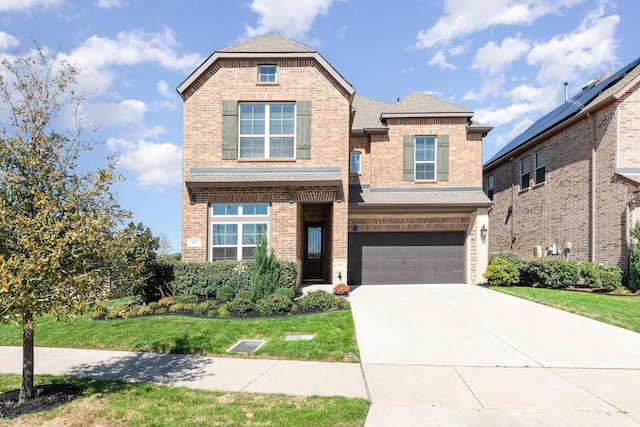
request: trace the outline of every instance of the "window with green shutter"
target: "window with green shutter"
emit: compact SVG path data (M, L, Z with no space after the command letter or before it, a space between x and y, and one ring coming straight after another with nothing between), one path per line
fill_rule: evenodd
M427 136L403 135L403 181L426 180L430 180L447 181L449 177L449 135Z

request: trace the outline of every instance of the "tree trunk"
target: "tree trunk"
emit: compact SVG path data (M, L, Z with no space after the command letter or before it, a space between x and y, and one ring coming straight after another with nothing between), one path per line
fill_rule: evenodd
M33 318L31 312L27 311L23 316L23 358L22 379L19 397L19 401L21 402L34 397L34 327Z

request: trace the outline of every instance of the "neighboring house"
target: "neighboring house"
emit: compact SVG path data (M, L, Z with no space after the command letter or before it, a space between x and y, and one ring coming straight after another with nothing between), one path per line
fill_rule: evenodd
M272 33L216 51L177 88L184 101L183 173L185 185L182 204L182 260L250 259L259 238L265 234L277 257L298 262L299 280L349 284L480 282L487 262L487 245L480 232L488 226L487 210L491 203L482 190L481 146L483 136L491 129L471 121L473 113L421 92L413 92L395 105L357 96L353 87L316 51Z
M582 91L539 120L511 142L484 165L484 188L494 204L490 211L491 224L489 238L489 251L512 251L528 257L550 253L566 254L579 262L590 261L627 268L630 241L629 228L635 221L640 220L640 202L637 197L640 183L640 58L615 73L609 73L587 84Z

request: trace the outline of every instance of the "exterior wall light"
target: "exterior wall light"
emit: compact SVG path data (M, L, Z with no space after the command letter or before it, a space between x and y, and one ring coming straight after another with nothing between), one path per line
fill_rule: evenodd
M480 230L481 238L484 244L484 241L485 243L487 237L488 231L486 227L487 226L483 224L482 228Z

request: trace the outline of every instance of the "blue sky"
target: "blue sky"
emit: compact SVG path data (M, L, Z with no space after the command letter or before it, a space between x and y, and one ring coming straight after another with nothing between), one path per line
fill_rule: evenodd
M274 32L318 50L361 95L392 103L415 90L425 91L475 112L475 119L495 128L484 141L483 156L485 161L542 115L564 101L566 80L570 97L579 91L582 85L609 70L616 70L640 56L637 24L640 13L640 2L633 0L409 0L398 2L363 0L235 0L231 1L151 0L0 0L0 57L26 54L35 47L33 41L81 68L80 86L88 95L84 120L86 129L99 124L100 130L89 138L105 142L94 153L96 167L109 152L120 155L119 171L127 180L115 188L122 205L157 235L166 234L176 252L180 249L181 137L182 115L180 98L174 89L213 51L252 37Z

